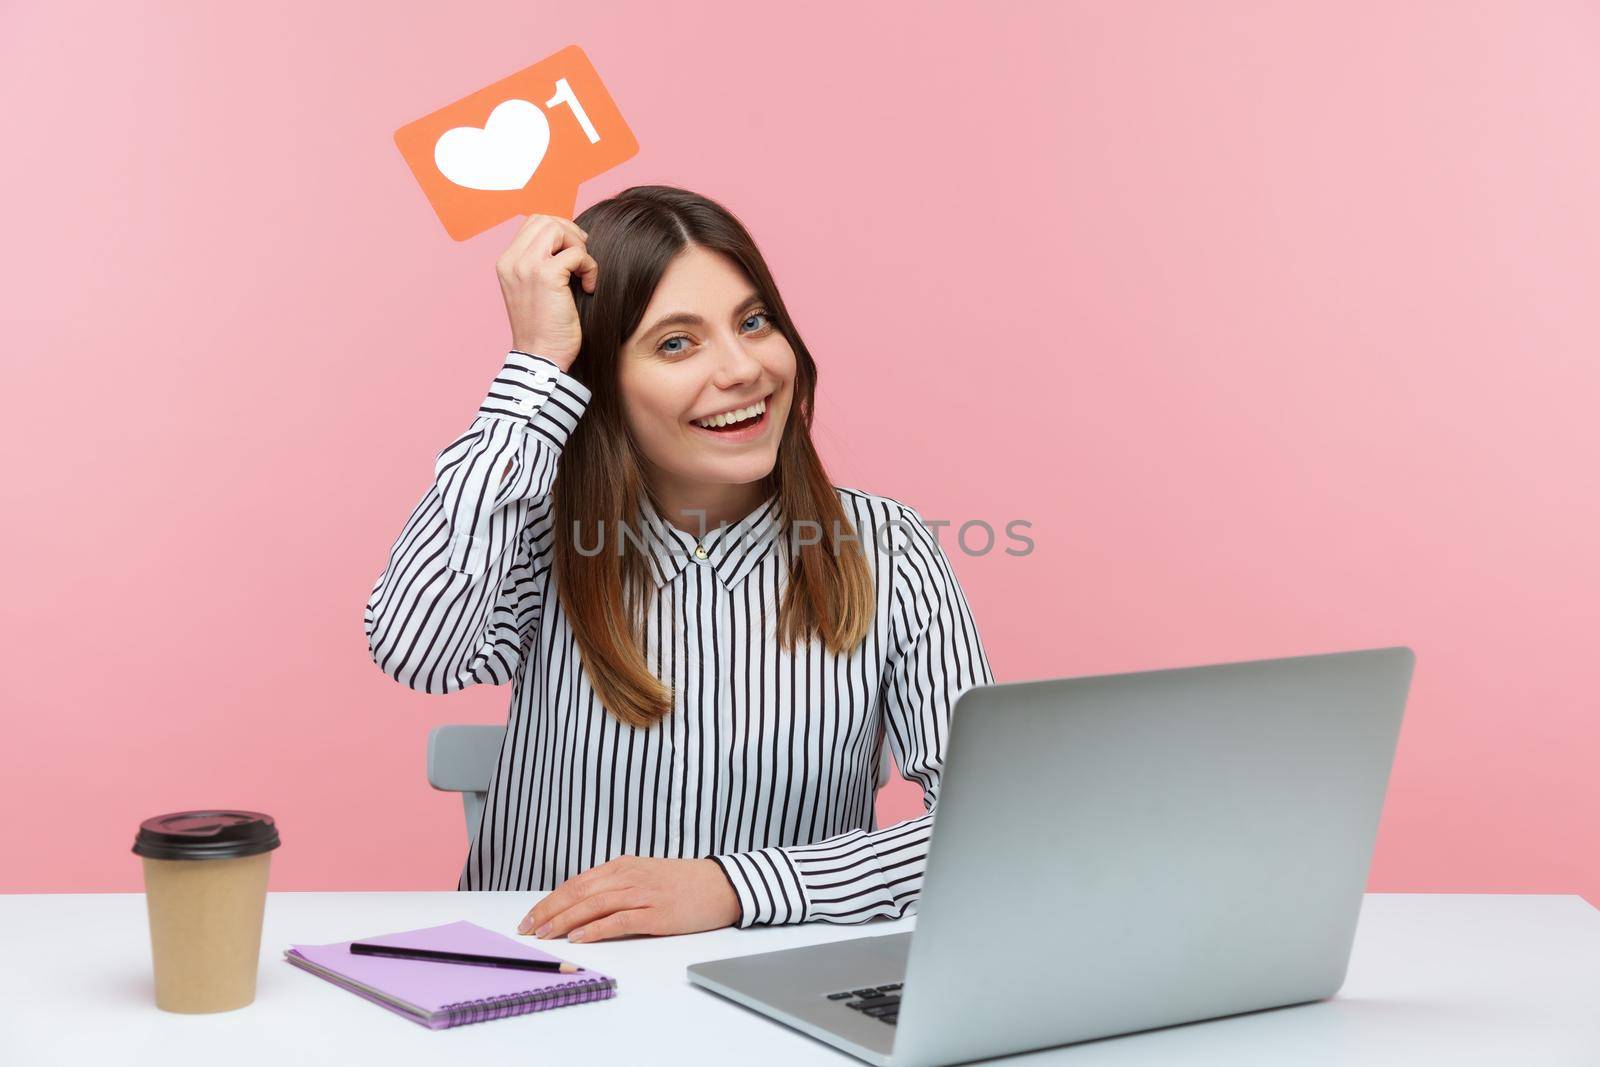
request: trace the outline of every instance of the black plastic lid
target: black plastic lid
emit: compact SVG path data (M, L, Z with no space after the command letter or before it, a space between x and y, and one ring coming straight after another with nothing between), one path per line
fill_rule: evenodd
M272 817L263 813L238 810L196 810L159 815L142 821L132 852L152 858L184 860L238 858L266 852L280 847L280 838Z

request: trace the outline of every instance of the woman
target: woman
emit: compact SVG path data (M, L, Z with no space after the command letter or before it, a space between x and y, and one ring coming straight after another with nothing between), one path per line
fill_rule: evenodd
M938 542L913 509L891 498L831 485L809 436L817 371L747 230L721 206L680 188L635 186L571 219L529 215L497 264L514 344L469 429L438 454L434 482L412 514L370 596L364 623L375 664L419 692L449 693L477 683L514 683L508 727L458 890L552 890L519 925L519 932L584 941L818 920L852 923L906 914L919 895L953 701L964 688L993 679L967 604ZM874 799L884 735L903 774L923 787L926 814L874 832Z

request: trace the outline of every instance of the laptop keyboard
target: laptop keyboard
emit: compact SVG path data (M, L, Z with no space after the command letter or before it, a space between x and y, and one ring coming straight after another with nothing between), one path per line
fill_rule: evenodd
M826 994L827 999L841 1002L847 1007L858 1010L883 1022L893 1024L897 1021L902 983L897 982Z

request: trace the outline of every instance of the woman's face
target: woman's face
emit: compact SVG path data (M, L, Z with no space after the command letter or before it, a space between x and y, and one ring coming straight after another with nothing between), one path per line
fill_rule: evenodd
M758 481L773 469L789 411L796 363L793 351L739 265L722 254L690 244L668 265L642 317L640 328L624 342L619 362L621 400L631 430L653 468L650 472L656 489L683 498ZM764 403L765 412L730 432L701 428L700 419Z

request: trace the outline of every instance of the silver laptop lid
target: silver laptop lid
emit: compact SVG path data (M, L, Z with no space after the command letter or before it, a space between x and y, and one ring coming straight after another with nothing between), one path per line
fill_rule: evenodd
M950 760L942 780L893 1052L896 1065L944 1064L1331 996L1343 982L1414 662L1410 648L1397 647L1116 675L980 686L963 692L951 713Z

